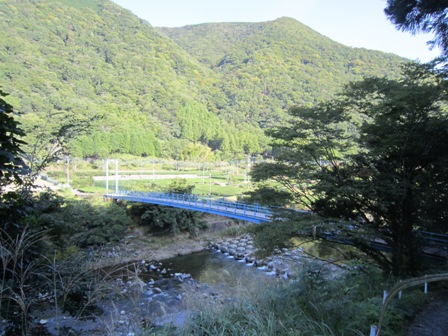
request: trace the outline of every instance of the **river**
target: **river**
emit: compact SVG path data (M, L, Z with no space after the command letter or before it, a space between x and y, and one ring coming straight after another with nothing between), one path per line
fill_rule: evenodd
M159 261L148 261L142 260L118 266L118 271L110 273L107 285L107 295L97 302L98 312L95 316L82 319L75 319L63 314L48 318L48 312L43 315L48 335L57 335L60 329L71 330L79 334L100 335L136 335L142 332L142 327L154 329L169 325L180 327L195 314L209 306L223 305L234 300L257 292L278 281L283 281L283 273L277 274L266 266L257 267L242 260L237 260L216 250L211 249ZM307 259L299 249L285 253L295 266ZM316 250L321 257L332 253L319 245L307 246L308 250Z

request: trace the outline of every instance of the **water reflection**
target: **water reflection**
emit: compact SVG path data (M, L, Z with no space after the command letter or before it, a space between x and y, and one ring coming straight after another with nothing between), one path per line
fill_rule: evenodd
M163 265L168 267L175 272L184 273L188 273L197 281L201 283L216 285L224 285L231 287L240 286L242 282L247 283L251 281L264 281L268 278L265 273L249 266L244 262L237 261L219 252L207 250L187 255L164 260Z
M303 239L298 238L294 238L293 242L295 246L303 250L304 253L322 260L328 260L333 261L338 260L342 261L346 259L346 257L354 249L352 246L333 243L327 241L315 240L311 241Z

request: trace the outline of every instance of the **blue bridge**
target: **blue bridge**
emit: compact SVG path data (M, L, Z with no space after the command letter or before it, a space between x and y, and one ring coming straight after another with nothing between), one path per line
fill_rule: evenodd
M195 211L199 211L218 215L251 222L256 223L262 223L270 220L272 213L269 208L257 205L253 205L240 202L233 202L222 199L215 199L208 197L199 197L199 195L167 193L159 193L151 192L147 193L135 192L117 192L104 195L105 198L154 204L185 209Z
M147 192L149 193L137 192L127 192L115 190L115 193L109 193L103 196L108 199L139 202L179 208L188 210L204 212L246 221L252 222L257 224L270 221L273 214L272 209L258 205L253 205L240 202L233 202L223 199L214 199L210 197L201 197L197 195L187 194L165 193ZM431 256L433 258L438 257L445 263L448 253L448 235L422 231L417 231L418 235L425 241L427 252L422 254ZM372 244L376 249L384 251L390 251L390 247L382 241L374 240ZM351 244L351 242L342 240L336 235L327 235L323 234L322 236L331 241L344 244ZM297 211L308 213L308 211L301 211Z

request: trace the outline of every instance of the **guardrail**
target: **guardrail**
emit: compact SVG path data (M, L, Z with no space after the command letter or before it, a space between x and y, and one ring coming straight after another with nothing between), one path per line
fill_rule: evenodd
M424 241L429 242L430 242L432 246L439 246L448 247L448 235L425 231L417 230L419 231L416 231L417 235L421 237Z
M370 336L379 336L388 305L394 296L398 296L399 300L401 298L401 294L403 290L408 288L417 286L424 285L424 293L426 294L428 291L428 283L442 281L448 281L448 273L439 274L427 275L422 277L414 278L409 279L401 281L398 283L388 291L384 291L383 298L383 306L380 315L378 326L372 325L370 331Z

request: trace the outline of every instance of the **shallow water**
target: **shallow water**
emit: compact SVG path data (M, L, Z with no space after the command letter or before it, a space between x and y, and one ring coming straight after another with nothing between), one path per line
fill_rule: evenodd
M181 326L193 311L197 311L199 302L203 302L204 298L210 302L223 303L233 297L262 289L269 283L277 280L274 275L249 265L244 262L238 261L229 256L213 250L206 250L199 252L164 260L160 262L135 262L127 265L129 270L123 274L129 274L121 277L124 288L132 288L128 285L134 279L130 275L135 274L138 268L138 278L144 282L142 293L139 297L139 310L145 309L144 315L150 318L152 326L159 326L171 324ZM132 311L131 306L132 302L123 301L114 303L119 309L128 312Z
M163 265L167 266L175 272L185 273L189 273L193 279L201 283L214 284L226 284L232 287L235 283L235 280L245 277L252 279L256 278L263 279L266 273L258 270L254 267L250 266L243 261L237 261L232 257L213 250L206 250L200 252L168 259L163 261Z

